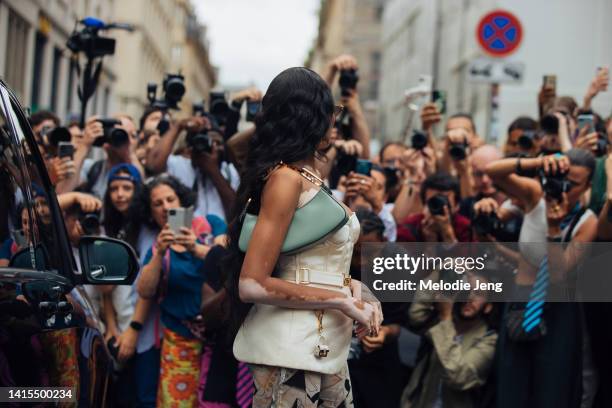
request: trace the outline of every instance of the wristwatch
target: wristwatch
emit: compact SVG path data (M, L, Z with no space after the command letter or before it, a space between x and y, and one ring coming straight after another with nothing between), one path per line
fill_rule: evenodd
M133 329L138 332L142 330L143 328L143 324L139 322L135 321L131 321L129 324L129 326Z
M562 236L560 235L556 235L558 236L547 236L547 241L553 243L558 243L562 242Z

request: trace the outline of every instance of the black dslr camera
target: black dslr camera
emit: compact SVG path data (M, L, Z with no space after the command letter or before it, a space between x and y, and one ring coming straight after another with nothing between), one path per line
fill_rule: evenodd
M521 149L528 150L532 148L534 146L535 140L537 140L538 136L537 132L533 130L524 130L522 134L519 136L518 140L518 144Z
M167 113L168 109L180 110L178 105L185 93L186 89L184 83L184 77L180 74L171 74L167 73L162 83L163 97L162 99L156 99L157 89L157 84L153 83L149 83L147 86L147 98L149 101L151 107L156 108L163 112L163 116L157 127L158 130L161 136L170 128L170 119Z
M81 226L83 230L84 235L96 235L100 233L100 215L98 211L94 212L81 212L78 219Z
M497 237L498 232L504 227L502 222L495 213L478 213L473 217L472 222L472 226L477 234L483 236L490 234Z
M152 107L158 108L163 111L167 111L169 109L179 110L178 104L184 95L186 90L184 83L184 77L180 74L166 74L162 83L163 98L159 100L156 99L157 89L157 84L153 83L149 83L147 86L147 97Z
M414 149L418 150L422 150L427 146L428 140L427 135L421 131L415 130L413 133L411 140L411 144Z
M226 121L226 118L230 108L227 102L224 92L210 92L209 97L209 111L219 125L224 125Z
M187 135L186 140L188 146L192 149L194 153L211 153L213 146L213 142L209 135L208 136L208 131L205 129L196 133L191 133Z
M349 69L345 70L340 70L339 85L341 89L341 95L345 97L349 95L349 90L355 89L359 78L358 74L356 69Z
M451 142L449 146L449 154L452 159L456 161L464 160L467 156L469 146L466 140L462 142Z
M450 203L446 195L441 194L437 194L427 200L426 204L432 216L433 215L444 215L444 209L446 206L450 211Z
M115 125L119 125L122 123L120 121L115 119L109 118L104 118L102 119L95 120L102 124L104 132L103 136L99 137L94 141L93 145L99 147L107 143L114 147L120 147L125 145L129 143L129 136L127 132L123 129L115 127Z
M562 199L562 194L566 193L570 190L571 186L570 182L567 178L567 173L559 173L552 175L546 175L542 169L540 172L540 182L543 190L546 196L552 199L559 201Z

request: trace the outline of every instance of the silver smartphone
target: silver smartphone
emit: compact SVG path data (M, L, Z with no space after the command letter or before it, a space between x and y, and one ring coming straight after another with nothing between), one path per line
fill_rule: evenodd
M13 231L13 237L15 242L17 246L21 248L27 246L28 242L23 229L18 229Z
M173 208L168 210L168 223L171 230L177 235L181 234L180 230L182 227L191 228L193 217L193 207L184 208L180 207L178 208Z

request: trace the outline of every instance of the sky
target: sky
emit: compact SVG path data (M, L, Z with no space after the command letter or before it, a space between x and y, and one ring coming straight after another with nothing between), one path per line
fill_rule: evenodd
M219 85L245 85L254 84L264 92L272 79L285 68L303 65L317 33L319 0L192 0L199 20L206 25L212 63L218 67L220 72Z

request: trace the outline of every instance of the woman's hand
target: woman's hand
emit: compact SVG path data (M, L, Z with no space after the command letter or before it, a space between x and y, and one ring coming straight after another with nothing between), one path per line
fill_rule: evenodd
M74 200L80 206L82 211L85 213L95 212L100 210L102 206L102 201L95 197L89 194L82 193L76 192Z
M496 214L498 210L499 206L496 200L492 198L483 198L475 203L473 208L475 214Z
M354 140L348 140L338 139L333 142L334 146L339 150L343 151L346 155L353 156L361 156L363 150L363 146L358 141Z
M181 227L180 234L175 237L174 244L183 245L191 254L195 251L197 243L197 238L194 232L189 228L185 227Z
M157 236L157 239L155 245L158 252L161 253L165 252L175 241L175 235L167 223Z
M593 132L589 133L589 126L585 126L579 130L579 133L576 139L575 146L576 148L580 148L595 152L597 149L598 136L597 132Z
M369 302L365 302L361 300L350 297L345 299L343 306L344 313L359 323L356 330L358 337L362 337L366 335L377 335L382 321L382 313L380 309L380 303L377 304Z
M549 175L560 174L566 173L569 169L570 165L569 159L565 156L560 154L553 154L541 158L541 167L545 174Z

